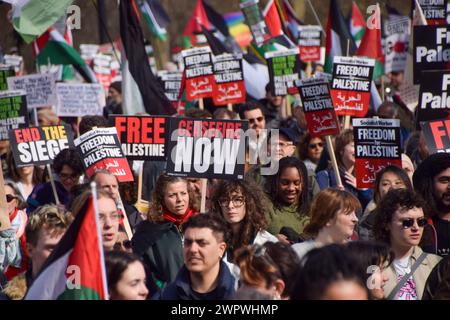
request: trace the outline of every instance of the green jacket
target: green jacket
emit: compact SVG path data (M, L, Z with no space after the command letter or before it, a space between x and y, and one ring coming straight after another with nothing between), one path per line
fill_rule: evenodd
M310 219L307 215L300 215L297 211L297 205L294 204L290 206L280 206L274 203L266 212L266 219L268 223L267 231L275 235L280 233L281 228L285 226L290 227L298 233L302 234L305 226L309 223Z

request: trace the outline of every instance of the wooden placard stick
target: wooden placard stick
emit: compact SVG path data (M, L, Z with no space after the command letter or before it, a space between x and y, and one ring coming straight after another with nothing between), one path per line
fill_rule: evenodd
M339 169L336 158L332 142L331 136L329 135L325 136L327 147L330 157L332 164L333 169L335 174L336 181L339 188L343 188L342 180L341 179Z
M59 197L58 196L55 183L53 174L52 169L49 163L48 165L47 163L46 167L49 175L50 181L52 188L55 199L56 205L60 205Z
M201 199L201 203L200 210L201 213L205 213L206 211L206 197L207 187L208 179L204 178L205 179L202 179Z
M203 98L200 98L199 101L199 108L200 110L204 110L204 103Z
M233 111L233 107L232 103L228 103L227 106L227 107L229 111Z

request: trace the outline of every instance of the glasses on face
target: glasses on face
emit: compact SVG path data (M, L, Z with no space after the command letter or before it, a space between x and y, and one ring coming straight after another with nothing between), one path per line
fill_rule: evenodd
M417 219L410 218L401 221L403 229L407 229L411 228L414 224L415 221L417 221L417 225L421 228L422 228L427 224L427 220L425 218L421 218Z
M323 147L323 143L321 142L313 144L309 144L309 146L308 146L310 149L321 148Z
M78 177L78 175L74 173L75 174L60 173L59 175L60 179L64 180L73 179L71 180L76 180Z
M228 207L230 200L232 202L234 207L237 208L241 207L245 202L245 201L244 197L240 196L238 196L230 199L228 198L223 198L218 200L219 206L224 207Z
M6 194L6 201L9 203L14 200L18 198L17 197L13 195L9 194Z
M259 122L258 123L263 121L264 119L264 117L263 116L259 116L261 117L246 119L248 120L250 124L254 124L255 122Z

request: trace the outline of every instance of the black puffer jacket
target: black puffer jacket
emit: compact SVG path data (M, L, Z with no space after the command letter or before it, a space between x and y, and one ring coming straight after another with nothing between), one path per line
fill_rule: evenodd
M184 263L182 252L182 235L175 224L167 221L158 223L154 223L150 221L143 221L136 227L136 231L132 240L133 251L142 258L146 271L147 281L152 281L160 287L175 280L178 272ZM149 282L148 287L153 285Z

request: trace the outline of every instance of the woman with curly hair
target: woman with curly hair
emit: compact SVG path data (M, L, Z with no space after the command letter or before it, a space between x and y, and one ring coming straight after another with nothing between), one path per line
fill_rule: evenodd
M184 223L198 212L198 206L192 193L188 186L187 180L180 177L174 177L163 174L158 179L153 194L148 215L148 220L142 222L136 227L136 231L132 240L133 252L142 258L146 270L147 278L147 287L152 288L155 284L160 288L164 287L167 283L174 281L179 270L183 266L182 243L182 234L181 229Z
M260 186L250 180L222 180L216 186L212 199L212 206L213 212L221 215L227 223L231 230L232 234L225 260L229 262L234 260L234 252L241 247L253 244L257 244L261 245L268 241L273 242L278 242L277 238L265 230L267 223L264 213L268 203L268 200ZM234 266L230 265L232 272L235 270Z
M268 210L266 210L266 218L268 221L267 231L277 236L278 239L285 242L297 242L300 235L303 231L304 226L308 223L309 219L308 215L310 200L308 192L308 187L307 170L303 162L294 157L285 157L280 160L278 172L274 175L268 177L266 188L272 201L273 206Z

